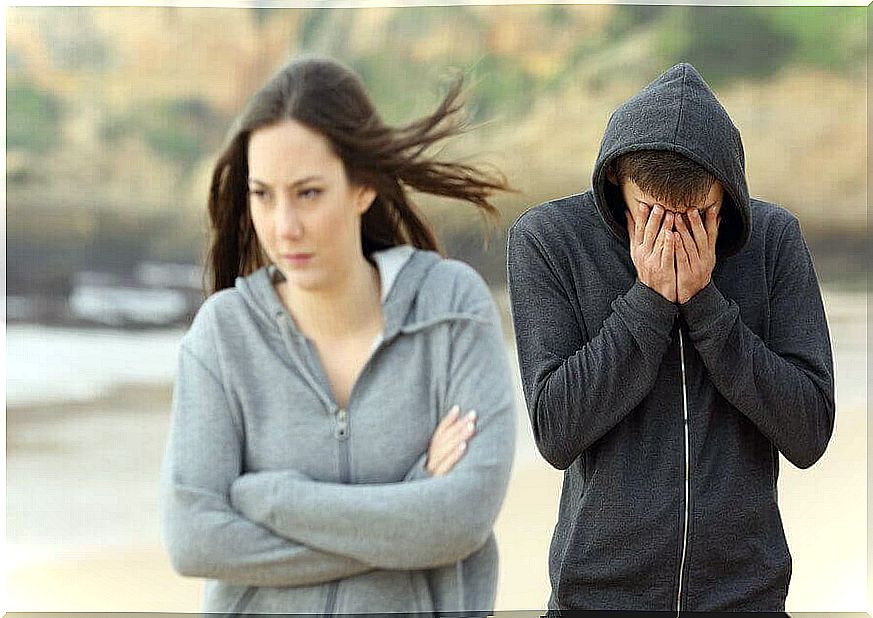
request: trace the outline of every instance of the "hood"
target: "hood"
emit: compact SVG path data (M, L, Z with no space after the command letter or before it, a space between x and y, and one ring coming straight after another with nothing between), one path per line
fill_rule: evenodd
M725 192L717 248L718 255L725 256L738 252L747 242L750 234L749 196L745 175L744 152L739 132L707 84L691 64L681 63L672 67L615 110L609 120L593 172L592 184L595 202L600 215L611 231L624 244L628 243L624 214L624 202L619 190L607 180L607 167L618 155L637 150L661 150L672 151L690 158L705 168L723 185Z
M401 245L371 254L379 271L382 289L383 318L384 322L383 339L387 340L396 335L411 317L420 284L428 272L440 259L439 253L415 249L407 245ZM274 287L274 283L283 277L274 265L263 267L247 276L236 278L235 287L245 301L260 318L275 325L280 317L288 314ZM292 318L290 324L291 333L296 336L302 336Z

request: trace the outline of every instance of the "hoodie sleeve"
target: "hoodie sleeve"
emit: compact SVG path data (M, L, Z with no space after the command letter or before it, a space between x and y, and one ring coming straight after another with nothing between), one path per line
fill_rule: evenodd
M808 248L803 239L797 219L792 217L782 232L769 299L770 317L768 343L764 342L742 322L738 305L722 295L712 282L680 308L689 328L689 335L700 354L714 384L724 398L749 418L788 460L799 468L809 467L822 456L832 434L835 413L832 350L818 282Z
M432 568L426 571L435 612L452 612L465 611L465 617L474 618L477 614L469 612L476 610L481 611L482 618L493 610L497 583L496 579L497 571L495 567L499 559L495 536L492 532L485 544L461 561L454 563ZM405 477L404 481L432 478L426 468L428 453L424 452Z
M565 469L583 452L627 416L653 388L662 359L667 349L678 307L638 281L625 293L611 302L612 313L605 319L597 335L587 340L578 323L578 305L562 284L557 258L550 256L537 237L526 229L524 216L509 229L507 263L509 291L522 384L536 444L544 458L556 468Z
M447 401L466 410L477 410L477 432L464 456L446 476L422 478L420 472L411 471L410 480L398 483L345 485L309 480L296 471L268 471L245 474L234 483L231 493L232 503L252 520L285 537L328 552L343 554L382 569L426 569L461 561L484 545L490 536L507 488L514 450L515 417L513 391L498 314L486 285L480 280L473 290L471 304L464 306L465 317L455 318L450 326Z
M174 568L180 575L223 580L232 584L258 586L301 586L322 583L367 572L371 567L350 557L319 551L285 539L246 519L230 506L229 488L241 471L242 434L240 420L233 417L223 387L212 371L183 342L180 352L168 443L161 476L161 510L164 541Z

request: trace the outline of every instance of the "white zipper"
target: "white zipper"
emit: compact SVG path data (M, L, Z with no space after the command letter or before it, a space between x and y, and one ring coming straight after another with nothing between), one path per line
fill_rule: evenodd
M680 356L682 383L683 409L684 439L685 485L684 514L684 528L682 540L682 549L679 570L679 578L677 596L677 617L681 609L681 600L683 584L683 575L686 553L689 521L690 467L689 440L689 426L685 368L684 349L684 341L682 335L681 326L679 332Z

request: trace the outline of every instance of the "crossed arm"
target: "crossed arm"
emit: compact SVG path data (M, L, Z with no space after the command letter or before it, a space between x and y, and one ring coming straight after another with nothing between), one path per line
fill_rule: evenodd
M242 436L240 427L235 423L222 386L215 375L183 344L180 351L169 438L161 476L162 525L165 544L175 571L186 576L219 579L233 584L256 586L300 586L317 584L366 572L374 568L350 557L316 550L280 537L235 511L229 501L230 487L242 470Z
M410 472L406 482L375 485L341 485L312 481L293 471L251 473L242 476L242 432L219 378L184 344L181 349L169 440L162 475L162 513L165 541L175 569L183 575L220 579L231 583L259 586L296 586L316 584L356 575L376 568L423 569L453 562L471 554L488 540L506 488L514 449L514 423L512 390L497 314L489 297L479 319L462 320L452 325L452 345L447 398L465 408L478 410L478 432L463 459L445 476L430 478L424 468L425 454Z
M514 408L513 393L497 312L489 297L478 315L455 321L452 328L447 402L478 413L477 432L463 458L444 476L423 478L420 461L403 483L347 485L314 481L293 470L268 471L246 474L238 478L231 488L231 502L243 515L281 536L325 552L341 554L380 569L427 569L457 562L482 547L489 538L506 490L514 448Z

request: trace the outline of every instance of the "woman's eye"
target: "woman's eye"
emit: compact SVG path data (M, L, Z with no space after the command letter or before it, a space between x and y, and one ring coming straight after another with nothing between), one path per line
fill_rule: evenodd
M303 199L307 200L311 200L315 198L322 193L321 189L315 188L306 188L308 189L303 189L298 192L298 196Z
M254 198L258 200L263 200L266 195L266 191L259 189L249 189L249 195Z

